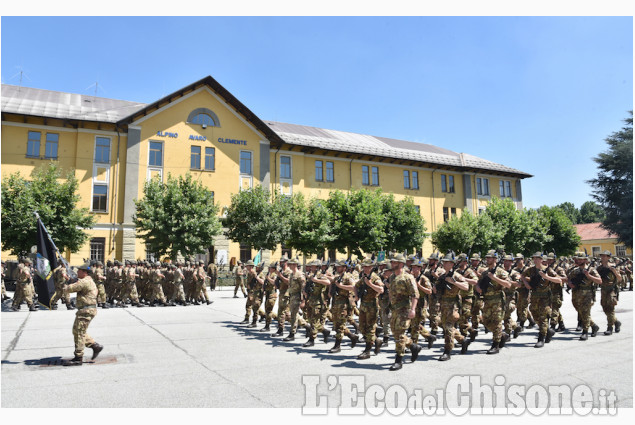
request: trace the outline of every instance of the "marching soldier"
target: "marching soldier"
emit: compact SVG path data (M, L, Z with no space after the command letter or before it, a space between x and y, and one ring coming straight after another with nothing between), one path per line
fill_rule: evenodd
M468 283L468 290L460 290L459 294L461 298L461 307L459 323L459 327L461 334L465 337L469 337L469 343L473 342L478 333L477 329L473 328L470 322L472 315L474 300L477 294L475 295L473 286L477 284L478 278L475 271L470 267L468 267L468 259L466 254L460 254L457 259L458 263L457 273L461 275L466 283ZM478 321L476 325L478 327Z
M391 318L390 300L388 292L388 282L393 272L391 268L385 267L388 261L384 260L380 266L380 270L384 266L381 276L384 287L384 292L379 295L380 316L382 327L383 339L382 346L387 346L391 332L390 324Z
M419 294L413 276L405 272L404 267L406 262L402 254L397 254L395 258L390 260L393 271L388 284L388 289L390 300L392 317L391 322L391 328L395 342L396 355L395 362L390 368L391 372L402 368L402 361L406 348L409 348L411 352L411 361L415 362L422 347L417 345L406 335L406 331L410 328L410 321L415 317Z
M330 280L330 285L329 289L331 297L331 314L333 325L333 329L336 333L334 347L329 350L329 353L337 353L341 351L340 345L344 335L348 336L351 341L351 348L354 348L358 341L359 337L351 332L346 326L349 303L349 292L354 290L356 281L351 273L346 272L346 265L344 261L340 261L335 263L336 273Z
M261 275L260 277L254 269L255 265L251 259L245 263L245 277L247 284L248 294L248 298L246 302L246 307L245 320L241 323L245 324L249 323L250 312L251 314L253 311L253 318L252 322L248 327L253 328L257 327L258 313L262 299L264 280Z
M518 297L517 308L517 320L521 330L524 330L524 324L525 320L528 320L528 324L527 328L531 329L536 325L529 310L530 295L530 291L520 279L520 286L517 290ZM514 270L516 272L520 275L529 267L525 264L525 260L522 254L518 253L515 257L516 264Z
M481 316L481 312L483 307L483 300L482 295L477 292L473 292L474 299L473 297L471 316L471 326L474 332L470 335L470 339L474 340L478 333L479 324ZM485 268L480 266L481 262L481 258L479 253L474 253L470 259L470 268L474 273L476 275L476 279L480 278L481 273ZM487 328L485 328L485 333L487 333Z
M503 265L505 270L509 275L510 288L504 288L505 302L504 331L508 336L513 334L513 338L517 338L522 329L512 317L512 313L516 310L518 295L517 289L524 286L521 280L521 273L512 267L515 258L510 255L505 256Z
M238 298L237 293L239 287L242 292L244 297L247 298L247 293L245 290L245 286L243 281L245 272L242 266L242 261L238 261L238 263L234 271L235 279L235 283L234 298Z
M97 306L106 309L110 308L106 303L106 294L105 285L106 277L104 276L103 265L100 261L96 261L93 273L93 279L98 289Z
M57 310L57 301L60 300L66 305L67 310L71 310L76 309L72 306L70 298L65 298L63 289L68 280L68 276L66 272L66 269L62 263L54 270L53 275L54 282L55 288L55 292L53 296L50 301L50 305L53 310Z
M139 301L139 297L136 285L137 276L138 277L136 268L137 262L133 260L127 270L124 276L124 284L122 294L122 307L126 307L125 303L128 298L131 300L131 304L138 307L144 307Z
M33 280L30 267L32 263L28 257L21 260L23 261L18 265L18 273L12 306L12 311L19 311L20 308L23 301L26 301L30 311L36 311L38 310L33 301L33 294L31 290L31 286Z
M208 297L206 284L207 276L205 270L203 260L198 262L199 267L195 270L194 274L196 287L195 288L195 294L198 300L199 298L202 304L203 300L208 305L212 303Z
M611 256L611 252L607 250L600 254L601 265L597 267L597 271L601 278L601 282L596 282L601 284L601 305L603 310L607 317L608 324L607 331L604 332L605 335L612 335L614 325L616 334L620 332L621 322L616 319L615 308L619 299L619 290L618 286L622 279L619 272L608 263Z
M217 281L218 273L218 269L215 263L214 262L210 262L208 266L207 272L210 280L210 290L215 290Z
M293 341L296 331L298 323L302 326L306 327L307 325L303 318L299 314L299 310L303 307L302 296L306 279L303 272L297 269L298 264L297 260L292 259L287 262L291 272L288 279L289 298L290 320L291 329L289 335L283 339L286 341ZM307 333L309 332L307 328Z
M419 262L413 262L410 268L416 284L419 295L419 300L415 312L415 316L411 321L410 333L414 344L417 344L420 333L428 343L428 349L430 349L436 339L425 327L425 321L428 315L427 310L428 306L427 299L432 293L432 287L430 282L426 276L420 273L424 265Z
M563 320L560 310L563 300L563 283L552 283L552 292L551 301L552 311L550 323L552 328L557 332L562 332L566 329ZM548 254L547 259L547 266L553 270L559 278L567 278L564 269L556 264L556 256L553 252ZM556 324L559 327L556 329Z
M161 303L164 306L168 306L166 298L163 292L162 285L162 281L165 277L163 273L159 269L161 265L159 261L156 261L153 265L152 270L150 274L150 280L152 287L152 291L150 307L154 307L157 303Z
M466 291L469 285L460 274L455 271L453 273L454 260L449 253L442 260L443 272L437 279L433 289L440 301L441 317L441 322L443 327L445 342L443 354L439 357L438 361L446 361L451 359L451 352L454 346L454 339L462 346L461 354L465 354L470 342L468 338L464 337L456 327L460 317L459 313L461 306L461 298L459 294L461 290Z
M265 280L264 291L265 315L265 327L259 331L270 331L270 325L272 320L277 318L276 314L273 310L277 300L277 292L276 283L277 277L275 264L271 263Z
M308 341L302 347L309 347L314 346L314 341L320 331L324 337L324 342L327 343L330 332L325 326L327 307L327 292L330 282L318 268L322 264L317 260L309 265L311 270L307 275L307 281L305 285L305 291L306 295L304 311L305 311L310 328L310 333Z
M279 261L281 269L276 271L278 279L279 287L278 310L277 315L278 325L278 329L276 333L272 334L273 337L282 336L284 327L285 320L289 313L289 279L291 275L291 271L289 267L287 267L288 258L284 255Z
M440 306L438 296L434 291L429 297L430 332L436 336L438 332L438 327L440 322L440 318L439 314L440 310ZM423 273L433 285L439 276L437 270L440 264L439 263L438 253L434 253L429 256L427 266Z
M369 259L365 259L362 263L362 275L355 285L355 292L356 298L360 300L359 315L359 325L360 333L364 336L365 344L365 350L356 358L361 360L370 358L370 351L373 344L375 354L379 353L382 341L376 340L376 331L378 316L378 295L384 292L383 284L379 276L373 270L374 263Z
M592 337L596 337L599 327L591 320L591 308L595 301L595 288L594 284L599 284L602 280L595 269L585 268L587 257L584 252L577 252L575 258L575 266L569 270L566 280L567 284L572 290L572 302L575 309L577 310L582 332L579 340L586 341L588 338L588 329L590 325L592 329Z

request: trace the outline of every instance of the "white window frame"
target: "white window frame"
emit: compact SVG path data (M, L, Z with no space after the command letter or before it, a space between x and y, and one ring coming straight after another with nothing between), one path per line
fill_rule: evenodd
M475 181L476 189L476 195L478 198L482 198L487 199L491 198L490 186L489 177L477 176L476 177ZM484 182L487 182L487 193L485 193L485 186ZM480 186L479 184L479 178L481 182ZM479 191L480 189L481 193L479 195Z
M243 190L242 183L244 179L249 179L249 188L253 188L253 184L254 162L254 155L253 151L249 150L240 150L239 153L238 163L239 171L239 190ZM241 156L243 152L248 152L251 156L251 174L246 174L242 173L241 168Z
M150 139L148 142L147 157L146 162L147 166L146 181L150 181L152 177L152 172L158 172L160 177L161 182L163 182L163 167L165 163L165 144L163 140L156 140ZM161 162L161 166L150 165L150 142L159 143L162 145L161 152L162 158Z
M94 138L93 160L93 163L106 164L111 164L112 162L112 150L113 148L112 137L108 136L100 135L95 135ZM96 157L97 139L99 138L108 139L109 141L108 162L98 162L96 161Z
M112 145L112 137L99 136L95 136L94 142L94 151L92 177L90 204L90 210L91 212L100 214L109 213L110 185L110 176ZM109 162L95 162L96 157L97 139L99 137L109 140ZM106 210L95 210L94 205L95 185L106 186ZM105 168L106 172L105 173L104 179L100 179L97 171L100 168ZM59 150L59 143L58 148Z
M627 250L625 245L621 244L622 245L615 245L615 256L618 257L623 257L627 255ZM623 248L624 252L621 254L618 253L618 248Z
M289 158L290 178L283 178L281 171L282 164L282 160L280 160L279 187L279 193L283 195L291 196L293 192L293 159L291 155L281 155L280 158L285 157ZM289 189L287 193L283 190L284 184L288 184ZM252 169L253 172L253 166Z
M591 246L591 256L594 257L598 257L602 251L601 248L601 246ZM597 247L597 254L594 253L594 252Z

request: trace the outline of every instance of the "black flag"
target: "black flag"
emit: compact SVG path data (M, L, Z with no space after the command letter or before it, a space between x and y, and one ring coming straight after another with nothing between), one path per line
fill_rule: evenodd
M37 218L37 257L35 266L36 272L35 280L38 296L38 302L46 307L51 308L50 302L52 297L55 292L55 287L53 277L53 271L57 268L58 263L56 254L57 250L47 231L39 217Z

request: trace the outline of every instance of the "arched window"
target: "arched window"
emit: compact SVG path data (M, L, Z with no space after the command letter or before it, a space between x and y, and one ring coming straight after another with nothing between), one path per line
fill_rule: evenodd
M205 127L209 126L213 126L220 127L220 122L218 118L214 112L208 109L204 108L197 108L190 113L187 120L188 123L193 124L201 125Z

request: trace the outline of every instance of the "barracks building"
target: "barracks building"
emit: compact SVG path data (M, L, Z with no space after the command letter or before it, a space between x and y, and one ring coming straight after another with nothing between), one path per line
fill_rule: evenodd
M2 177L18 171L28 177L35 168L54 160L65 171L73 169L79 182L80 207L87 207L97 218L94 228L88 229L90 240L78 253L64 253L71 264L79 264L84 257L101 260L155 258L136 234L132 218L135 211L134 200L143 196L143 182L156 176L165 180L168 174L182 175L188 172L211 191L221 210L230 205L231 194L258 184L284 194L302 192L308 197L326 198L331 190L349 190L353 188L377 188L394 193L396 199L412 196L430 233L451 216L467 211L476 214L483 210L492 197L511 198L520 210L522 206L521 180L532 175L465 153L457 153L442 147L394 139L264 120L258 117L213 78L208 76L149 104L2 84ZM199 258L225 264L233 258L246 260L255 255L255 251L219 236ZM424 255L431 253L433 248L428 237L421 249ZM294 255L283 246L271 254L274 259L284 252ZM3 259L9 258L8 252L2 252ZM324 253L333 259L335 253Z

